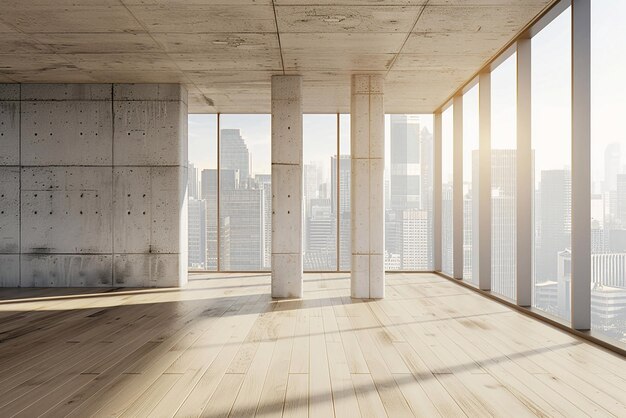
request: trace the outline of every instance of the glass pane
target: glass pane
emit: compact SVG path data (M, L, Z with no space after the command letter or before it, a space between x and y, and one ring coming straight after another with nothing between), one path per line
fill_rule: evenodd
M533 306L569 321L570 313L571 215L571 50L571 15L569 7L532 39L532 114L532 147L534 151L534 176L535 190L533 215L534 221L534 285Z
M453 111L453 106L449 106L442 114L442 272L453 277L453 215L452 211L453 207Z
M271 120L270 115L232 115L221 115L220 126L220 268L225 271L253 271L270 269L271 257Z
M303 247L304 271L324 271L337 270L337 206L336 202L337 188L336 172L337 162L337 114L318 115L308 114L303 116L303 169L304 221Z
M479 177L478 173L479 143L479 88L477 84L463 95L463 279L474 284L478 282L477 272L478 262L478 244L471 231L478 229L478 183Z
M194 270L217 270L217 179L215 175L217 167L217 114L190 114L188 118L188 227L188 268Z
M340 248L340 270L345 271L349 271L351 267L351 216L350 193L351 171L351 149L350 126L350 114L340 114L340 154L339 177L339 218L340 238L339 242ZM332 182L335 184L336 180Z
M499 294L512 299L516 297L516 163L517 136L516 131L516 101L517 73L516 68L517 58L515 53L491 72L491 150L492 224L492 291Z
M592 5L591 39L592 45L591 78L592 122L591 134L592 190L591 212L592 218L592 261L591 320L592 329L626 344L626 171L624 153L626 146L626 137L623 133L623 117L626 110L626 87L623 83L626 51L626 28L623 20L626 4L623 0L593 0Z
M418 115L394 114L385 116L386 147L385 160L385 262L387 270L433 270L432 238L433 138L432 131L433 115Z

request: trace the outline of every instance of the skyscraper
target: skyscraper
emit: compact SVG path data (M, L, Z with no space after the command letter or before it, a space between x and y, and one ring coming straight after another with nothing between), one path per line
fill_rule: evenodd
M495 149L491 151L492 221L491 231L492 239L492 289L496 292L512 299L515 297L516 258L516 179L517 151L513 149Z
M603 191L608 192L616 190L617 183L616 185L617 176L620 172L621 156L621 147L620 143L611 143L605 148L604 159L604 186Z
M337 165L337 156L331 156L331 209L335 215L337 211L337 197L339 200L339 212L338 216L339 240L339 268L342 270L350 270L351 258L350 224L351 220L350 205L350 184L351 160L349 155L341 155L339 158L339 168Z
M202 269L207 269L206 254L207 256L206 246L207 242L206 235L207 230L206 225L206 201L193 198L189 198L188 205L188 249L189 265L191 268Z
M539 216L535 218L537 234L535 238L536 245L535 256L536 261L535 278L537 283L547 280L556 280L557 274L559 253L570 248L571 242L571 177L570 170L547 170L541 171L541 180L539 186L539 193L541 201Z
M388 197L388 205L386 209L385 238L386 250L391 258L396 253L399 257L401 270L425 270L432 269L433 249L428 243L433 231L432 218L432 204L433 176L432 167L433 137L427 128L421 126L420 117L416 115L390 115L390 143Z
M420 179L421 173L421 156L420 125L419 116L409 115L390 115L390 210L401 210L420 207L421 183Z
M242 137L239 129L221 129L220 144L220 169L225 170L231 169L240 171L239 172L240 181L247 182L250 176L250 153L243 137Z
M224 219L228 219L229 229L229 245L222 250L228 253L229 261L228 265L222 263L222 270L238 270L247 271L262 270L265 258L265 218L264 214L265 202L264 189L236 189L232 190L220 190L221 204L220 216Z
M198 199L199 197L199 187L198 170L192 162L188 162L188 194L189 198Z
M350 212L350 183L351 163L351 159L349 155L341 155L339 158L339 213ZM337 212L337 168L337 156L331 156L331 205L333 212Z
M204 169L201 173L201 193L202 199L206 202L205 221L206 232L205 236L206 240L206 270L217 270L218 265L217 258L217 249L218 241L217 237L218 231L217 225L218 221L217 216L217 207L218 203L217 196L217 169Z

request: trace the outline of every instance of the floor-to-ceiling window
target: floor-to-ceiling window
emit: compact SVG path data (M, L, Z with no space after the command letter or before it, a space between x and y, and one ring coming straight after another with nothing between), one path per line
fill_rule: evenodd
M303 243L304 270L313 271L333 271L337 269L337 206L336 202L338 185L336 178L338 137L337 136L337 114L304 114L303 119L303 213L304 218Z
M442 215L442 227L441 225L442 235L441 239L442 245L442 272L453 277L453 188L454 184L453 179L453 106L449 106L442 114L442 130L441 134L442 142L442 159L441 163L442 171L442 201L441 205Z
M569 7L532 38L532 87L532 123L531 127L534 171L534 252L533 256L534 270L533 306L564 319L568 320L570 315L571 239L571 11Z
M247 271L268 270L271 266L271 116L265 114L243 115L229 114L220 116L219 144L220 148L219 175L220 192L219 197L220 215L219 236L219 252L220 270L229 271Z
M385 115L385 270L401 270L424 271L433 269L432 221L433 179L433 115L397 114Z
M477 283L478 258L478 247L474 232L478 232L478 187L479 175L478 171L479 163L479 87L477 83L463 95L463 279L472 283Z
M217 231L217 114L190 114L188 120L188 217L188 267L192 270L217 270L217 253L216 249L217 241L216 237Z
M512 299L516 297L515 285L516 275L516 153L517 146L516 121L517 54L514 53L491 72L491 194L492 216L491 225L492 243L491 272L492 282L491 291Z
M222 114L218 115L193 115L189 117L190 135L190 161L208 159L211 163L199 163L190 170L190 250L190 267L200 270L237 271L261 271L271 269L271 115L247 114ZM351 164L350 149L350 116L346 114L304 114L303 119L303 252L305 271L349 271L351 262L350 185ZM386 170L385 174L386 226L386 269L391 270L432 270L434 257L432 240L433 222L433 115L386 115ZM203 261L199 263L197 253L203 253Z
M626 157L626 135L622 119L626 113L626 85L623 80L626 67L626 28L623 17L626 13L626 3L622 0L592 0L591 5L591 123L591 177L592 183L591 218L591 325L591 329L626 344Z

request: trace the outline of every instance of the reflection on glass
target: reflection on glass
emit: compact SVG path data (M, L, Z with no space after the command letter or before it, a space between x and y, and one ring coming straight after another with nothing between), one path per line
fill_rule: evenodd
M534 279L533 306L569 321L570 313L571 220L571 24L571 14L569 8L532 38L532 93L532 147L534 151L534 182L535 186L533 215L534 221Z
M385 160L385 270L433 270L432 238L433 154L432 115L419 115L394 114L385 116L386 147Z
M453 184L453 106L449 106L442 114L442 272L453 277Z
M478 228L478 199L479 135L479 86L477 84L463 95L463 279L472 283L478 283L478 267L478 246L472 232Z
M234 115L228 114L220 117L220 252L220 269L224 271L246 271L269 270L271 261L271 124L270 115Z
M337 114L305 114L303 118L303 181L304 221L303 246L304 270L311 271L326 271L337 270L337 207L336 203L337 193L336 169L337 161Z
M592 330L600 332L613 339L626 343L626 162L624 156L626 145L622 119L626 110L626 88L623 81L626 51L626 33L623 17L626 12L626 2L619 0L594 0L591 4L592 9L591 34L592 49L591 74L592 125L591 132L592 192L591 208L592 248L591 263L591 322Z
M211 172L215 173L217 168L217 116L213 114L190 114L188 118L188 214L188 268L196 270L217 270L217 244L216 240L217 228L217 202L216 198L217 184L216 175L210 176Z
M491 221L492 229L492 291L511 299L516 297L515 281L516 277L516 141L516 97L516 55L515 53L491 72L491 181L492 217Z

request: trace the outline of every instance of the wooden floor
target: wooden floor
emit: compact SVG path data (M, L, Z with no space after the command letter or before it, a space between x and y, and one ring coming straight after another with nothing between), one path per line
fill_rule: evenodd
M289 301L271 301L268 275L233 274L192 276L188 289L97 290L89 289L6 289L0 291L0 417L71 416L115 416L308 417L500 416L504 417L547 416L579 417L626 416L626 360L519 313L432 274L390 274L387 279L387 299L367 302L349 299L349 276L340 274L305 274L305 299Z

